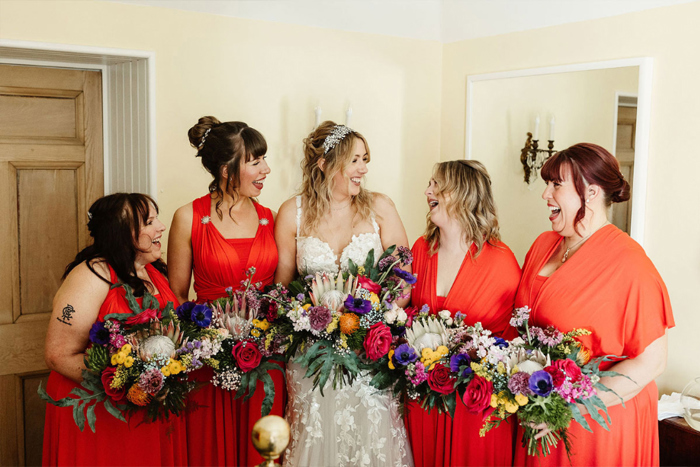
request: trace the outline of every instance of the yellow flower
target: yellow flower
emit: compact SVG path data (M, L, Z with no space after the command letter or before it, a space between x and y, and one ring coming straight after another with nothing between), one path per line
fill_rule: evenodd
M514 365L513 369L512 369L510 374L513 375L519 372L520 371L517 365Z
M326 329L326 332L330 334L338 328L338 324L339 320L338 317L336 317L334 316L329 324Z
M379 302L379 298L376 293L372 292L370 294L369 301L373 303L374 304L378 304Z
M341 334L341 347L344 348L348 348L347 339L347 335L345 334Z
M120 351L120 352L116 354L116 360L117 364L122 364L125 362L126 358L127 355L124 353Z
M168 366L163 366L161 369L161 373L166 377L170 376L170 370Z
M111 365L116 366L117 364L117 355L119 354L113 354L111 357Z
M359 275L357 276L364 275L365 271L365 270L364 266L358 266L357 272L358 274Z
M514 413L518 410L519 406L509 401L508 400L505 404L505 408L508 413Z
M130 368L133 364L134 362L134 358L131 356L127 356L125 360L124 365L126 368Z
M131 353L132 349L132 347L129 343L125 344L121 347L120 352L127 354Z
M395 349L391 349L388 354L388 366L391 370L395 370L395 367L393 363L393 357L395 353Z
M261 320L255 319L252 322L254 326L262 330L262 331L266 331L270 326L270 323L265 319Z
M312 305L310 304L306 304L302 306L303 309L307 311L309 310Z
M499 362L497 365L497 372L500 374L504 374L506 370L504 365L503 362Z
M251 329L250 334L255 337L260 337L261 333L261 330L258 328L256 327Z
M498 405L498 397L496 394L492 394L491 397L490 406L494 408L496 408Z
M129 390L127 394L127 399L133 403L138 406L145 406L149 404L151 400L151 396L140 388L138 384L134 384Z
M515 396L515 400L518 404L518 405L522 406L526 405L529 401L529 398L526 396L522 394L518 394Z
M176 360L171 360L169 367L170 372L172 375L176 375L183 371L184 369L183 365L178 361Z
M480 364L475 362L471 362L470 366L475 374L482 377L490 382L492 379L490 372L486 369Z

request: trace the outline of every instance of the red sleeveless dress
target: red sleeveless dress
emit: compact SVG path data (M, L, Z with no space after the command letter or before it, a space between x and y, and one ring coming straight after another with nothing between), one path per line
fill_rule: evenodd
M436 291L438 253L430 256L428 243L421 236L411 249L414 256L413 271L418 277L412 293L412 305L420 307L426 303L433 314L445 309L451 311L453 316L458 310L466 315L466 323L473 324L480 321L486 329L490 329L497 336L507 338L515 337L509 322L520 277L520 268L513 254L505 244L499 242L495 247L485 243L479 256L473 259L477 247L472 247L463 262L447 297L438 297ZM468 412L462 401L457 401L454 418L434 410L429 413L412 400L406 406L406 425L416 467L447 466L478 466L511 465L512 455L513 424L508 421L480 438L479 431L483 424L482 416Z
M585 242L575 255L545 280L538 273L562 241L562 237L555 232L545 232L538 237L525 258L522 277L515 303L516 307L529 306L531 310L530 321L532 325L544 327L552 324L564 332L577 328L586 328L593 334L579 338L591 351L593 358L607 354L634 358L675 324L667 289L658 272L639 244L612 224L600 229ZM574 421L569 428L572 444L570 463L562 443L547 457L528 456L520 443L522 433L517 434L514 465L543 466L567 465L578 466L604 465L609 466L658 466L660 461L657 413L657 385L652 381L623 406L617 405L607 409L612 422L608 432L585 414L592 432L587 431Z
M245 242L226 240L211 222L211 196L207 195L193 202L192 240L194 287L198 302L210 301L226 296L226 287L237 289L246 278L245 273L248 268L255 266L254 282L262 282L263 287L273 282L278 256L274 235L274 223L272 212L258 203L254 203L260 222L246 261L242 260L241 248L245 248ZM235 393L208 384L193 394L191 400L200 408L186 414L188 426L188 459L190 465L257 465L263 461L251 443L252 426L261 416L261 406L263 398L262 383L259 383L254 396L246 402L234 399ZM275 400L271 414L284 416L284 405L286 394L283 373L276 371L270 373L275 385ZM198 381L209 382L212 376L211 370L203 369L192 374Z
M82 433L75 424L71 408L47 404L43 444L43 465L48 466L64 465L69 466L85 465L102 466L147 465L182 465L187 463L187 443L184 417L175 417L171 415L168 421L162 422L142 423L144 418L141 412L132 415L125 424L108 413L101 404L96 407L95 433L86 425ZM110 313L131 313L125 298L125 290L121 287L110 289L97 318L101 320ZM161 310L169 301L178 307L178 302L165 277L150 264L145 267L151 280L160 293L154 297L159 301ZM71 390L81 386L52 370L46 390L53 399L60 399L68 396ZM115 273L110 266L110 279L113 284L119 282ZM142 298L136 299L141 304Z

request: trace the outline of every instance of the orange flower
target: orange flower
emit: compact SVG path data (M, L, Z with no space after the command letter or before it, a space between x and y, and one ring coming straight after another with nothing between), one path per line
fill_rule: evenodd
M345 313L339 317L339 322L341 333L347 335L352 334L359 329L359 317L352 313Z
M151 400L152 396L145 392L140 388L138 384L134 384L129 390L127 395L127 399L131 402L138 406L145 406L149 404Z
M578 351L576 355L576 360L578 364L582 366L587 364L590 360L592 355L590 350L582 342L578 341L577 342Z

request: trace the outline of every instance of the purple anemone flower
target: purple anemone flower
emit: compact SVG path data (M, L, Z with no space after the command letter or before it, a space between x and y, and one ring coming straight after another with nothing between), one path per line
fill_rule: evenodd
M403 279L406 283L410 285L415 284L417 280L416 276L409 272L403 270L399 268L395 267L393 270L394 274L401 279Z
M543 370L534 372L530 377L529 382L529 389L533 391L534 394L544 397L546 397L552 392L553 388L553 381L551 375L547 372Z
M103 321L96 321L93 325L89 333L89 338L92 343L99 345L105 345L109 343L110 337L110 332L105 327Z
M349 295L344 303L344 306L347 311L352 312L363 315L371 311L372 305L369 300L365 300L361 298L355 298L351 296L353 295Z
M460 377L465 377L473 372L470 365L471 361L469 354L461 353L453 355L450 359L450 370L455 373L459 373Z
M212 310L205 305L195 305L191 311L191 320L198 326L202 328L206 328L210 325L212 316Z
M495 346L496 346L503 349L509 347L509 343L504 339L499 337L495 337Z
M197 305L192 301L188 301L179 306L176 310L177 317L181 320L191 320L191 312L193 308Z
M395 349L393 358L395 362L403 366L405 366L416 361L418 358L418 356L414 349L408 344L401 344Z

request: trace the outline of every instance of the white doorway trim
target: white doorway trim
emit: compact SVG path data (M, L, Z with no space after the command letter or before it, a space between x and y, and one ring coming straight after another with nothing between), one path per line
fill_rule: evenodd
M643 246L644 242L645 215L647 192L649 137L651 113L651 96L653 73L653 57L639 57L624 59L582 63L566 65L536 68L472 75L467 76L466 103L465 154L465 159L470 159L472 151L473 93L473 86L475 82L571 72L629 67L639 67L637 118L637 130L635 141L634 190L632 194L632 207L630 236Z
M106 194L118 191L136 191L145 192L157 199L157 156L155 110L155 52L75 45L0 39L0 63L9 64L95 70L101 71L103 95L104 181ZM111 168L123 160L126 168L126 158L134 159L146 168L146 173L127 180L123 173L119 173ZM136 64L144 70L133 79L138 81L143 94L135 96L132 86L117 88L116 76L127 76L131 71L131 64ZM116 106L126 104L127 97L130 114L119 116L124 120L128 120L128 126L114 118ZM144 107L141 111L132 109L132 102L142 102ZM118 143L130 141L130 148ZM130 70L122 70L127 65Z

